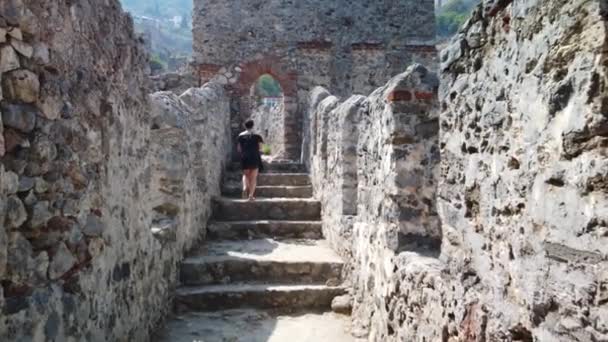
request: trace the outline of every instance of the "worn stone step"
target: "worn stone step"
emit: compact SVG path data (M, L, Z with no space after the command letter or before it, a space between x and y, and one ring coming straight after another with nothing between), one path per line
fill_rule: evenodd
M310 186L260 186L256 188L256 197L263 198L309 198L313 196L313 188ZM232 197L240 197L242 194L242 185L238 184L231 184L223 187L222 192L223 196Z
M292 220L315 221L320 220L321 214L321 206L318 201L311 199L259 199L252 201L237 199L232 199L223 197L213 200L213 219L216 221L237 221L260 220Z
M279 239L297 239L301 238L314 240L323 238L322 225L321 221L273 221L259 220L257 221L212 222L211 222L208 228L208 238L212 240L237 240L267 238Z
M350 317L330 312L306 312L287 310L234 309L230 310L199 312L186 312L170 319L165 326L154 335L153 342L191 342L195 341L216 342L335 342L348 342L365 341L355 339L349 334L350 322Z
M192 287L182 287L177 290L175 300L179 311L210 311L240 308L257 308L261 309L280 308L286 308L330 310L332 299L346 293L345 288L340 286L314 285L270 284L230 284L228 285L216 285Z
M306 169L304 165L300 163L289 162L281 163L270 163L264 162L264 172L269 173L302 173L306 171ZM237 162L236 163L232 163L228 166L227 170L233 172L240 172L241 168L241 164Z
M279 241L271 239L260 239L247 241L224 241L208 242L193 252L191 256L183 261L180 268L180 279L182 284L189 286L246 282L273 281L287 284L292 283L304 284L323 283L331 280L335 282L340 280L343 264L341 259L323 240L291 240Z
M311 185L311 183L309 175L304 173L263 173L258 176L258 186L306 186ZM234 172L226 174L225 184L242 184L242 173L238 172Z

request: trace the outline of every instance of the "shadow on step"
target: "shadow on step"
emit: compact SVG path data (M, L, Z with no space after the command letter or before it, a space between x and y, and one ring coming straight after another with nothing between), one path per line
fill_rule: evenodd
M183 286L195 286L237 284L243 282L286 284L326 284L328 280L340 279L343 262L323 241L313 240L288 240L278 241L270 239L257 239L245 241L213 241L192 252L190 256L183 261L180 268L180 280ZM213 293L207 293L210 297Z
M210 242L204 243L199 247L192 250L189 254L191 256L202 255L213 256L230 255L237 256L245 254L246 255L265 255L270 254L279 246L278 242L271 239L256 239L249 241L245 244L240 241L232 241Z

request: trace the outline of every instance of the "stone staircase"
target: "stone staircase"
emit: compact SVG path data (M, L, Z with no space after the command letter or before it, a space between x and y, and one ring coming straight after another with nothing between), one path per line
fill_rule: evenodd
M311 198L312 190L309 177L298 164L271 164L258 180L259 185L256 201L250 202L239 198L241 191L241 176L239 170L229 171L224 184L222 197L215 200L213 206L213 217L208 230L208 240L192 252L181 264L180 277L182 287L176 291L176 304L179 312L222 312L221 317L230 316L229 310L260 310L284 313L330 312L333 298L345 293L345 289L341 286L342 260L322 239L321 208L319 202Z

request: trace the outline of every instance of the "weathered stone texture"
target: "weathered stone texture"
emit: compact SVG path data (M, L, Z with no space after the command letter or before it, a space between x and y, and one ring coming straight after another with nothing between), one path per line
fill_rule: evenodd
M253 119L255 123L255 131L259 133L263 138L266 145L270 147L270 152L274 159L281 159L286 157L284 141L285 134L299 134L299 132L292 131L288 133L284 132L289 128L285 126L285 123L283 119L284 114L286 111L286 106L290 106L290 104L284 102L282 98L275 104L261 104L252 110L251 119Z
M179 70L174 72L168 72L163 74L151 76L150 78L153 90L158 91L171 91L178 95L179 95L190 88L199 86L200 82L196 66L192 64L189 64Z
M529 0L525 1L484 1L442 56L442 164L439 204L445 236L453 236L443 242L447 274L451 280L446 288L445 302L454 303L454 308L444 308L446 315L453 317L446 325L448 338L456 339L456 333L471 340L599 341L607 339L605 304L603 300L607 250L605 238L608 209L606 186L608 133L606 56L607 22L606 1L587 1Z
M321 198L326 234L334 247L351 256L354 305L355 333L376 341L599 341L607 340L606 320L606 226L608 211L606 176L608 168L606 98L606 25L608 5L600 1L484 1L442 55L440 109L437 104L430 76L414 67L365 99L352 98L344 103L320 88L310 95L310 162L316 196ZM349 149L356 145L357 197L357 214L344 223L344 181ZM336 143L336 136L350 128L339 120L359 100L360 116L355 120L358 143Z
M203 82L214 79L233 91L235 111L233 125L237 134L243 123L251 114L249 106L249 91L254 82L263 74L270 74L280 83L285 94L285 102L292 104L293 108L285 108L283 119L286 128L283 137L286 157L297 161L301 156L303 118L305 114L307 95L315 86L320 85L341 96L354 93L366 95L395 75L404 71L409 64L416 61L434 64L435 54L434 0L364 1L335 1L309 0L293 2L278 0L244 2L239 0L225 1L195 0L193 18L194 58L199 67L199 74Z
M419 300L411 280L428 271L426 265L439 264L438 255L442 237L435 205L436 174L439 164L438 125L436 93L439 78L420 65L414 65L368 97L354 96L342 103L323 88L316 88L310 96L311 110L312 159L310 163L317 195L323 204L324 233L334 248L350 259L354 300L354 312L361 334L370 333L370 340L379 341L406 336L404 332L399 332L398 316L388 320L389 315L407 315L406 306ZM412 265L425 266L424 270Z
M146 72L147 61L133 32L131 20L123 13L117 0L98 1L86 0L74 2L29 0L2 0L0 6L0 195L0 341L149 341L149 332L169 310L170 293L177 281L177 265L186 249L204 234L205 223L210 214L210 197L218 193L222 170L229 151L229 101L222 87L213 84L187 91L180 97L158 94L149 99ZM164 225L176 238L167 240L154 229L166 213L172 224ZM176 138L162 140L162 131L173 133Z
M316 195L322 199L325 231L333 245L351 251L355 332L377 341L606 341L606 246L608 149L606 105L606 26L608 4L600 1L517 0L513 1L483 1L441 57L441 109L436 103L431 80L416 66L364 100L357 124L357 211L352 224L337 223L343 208L336 204L346 192L338 186L344 177L344 152L353 144L335 144L333 135L346 129L339 119L348 106L342 103L323 89L312 92L310 101L311 159Z
M220 85L210 83L200 88L191 88L179 97L171 92L159 92L151 95L152 108L151 117L152 122L151 141L152 190L147 201L151 209L153 230L162 234L167 234L166 229L178 230L177 239L179 245L189 249L197 238L204 238L200 228L205 227L210 215L211 196L219 194L222 171L230 150L229 109L229 101Z

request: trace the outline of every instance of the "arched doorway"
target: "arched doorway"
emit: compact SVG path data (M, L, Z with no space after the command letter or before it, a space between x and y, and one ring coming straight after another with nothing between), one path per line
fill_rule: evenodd
M242 131L244 122L251 117L256 121L256 129L264 138L268 142L270 153L276 160L286 160L299 161L301 157L301 121L298 104L297 81L297 74L290 69L279 59L271 57L261 59L238 65L238 78L230 88L232 92L232 123L234 138ZM235 159L239 158L235 151Z
M275 158L285 158L285 117L286 113L285 109L284 94L279 81L269 74L262 74L254 83L251 87L248 102L250 106L249 110L250 118L254 120L256 125L256 132L264 138L265 142L263 153L268 156Z

